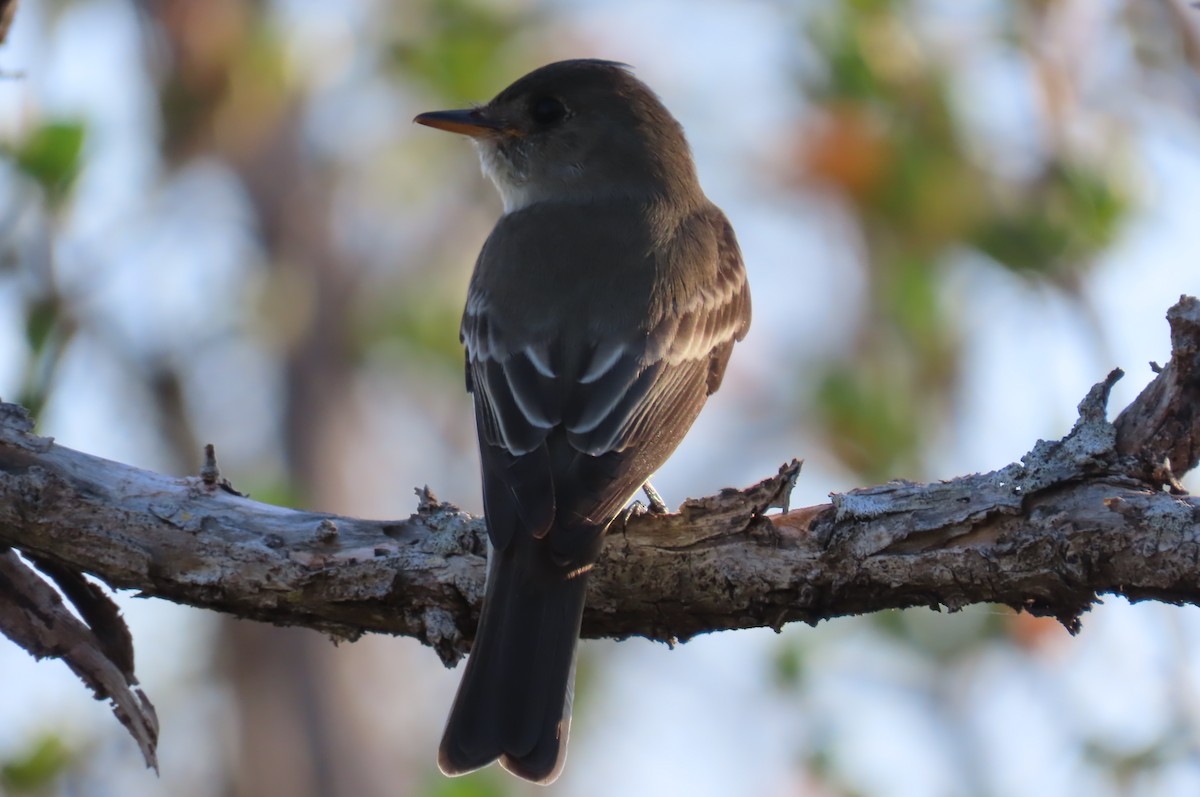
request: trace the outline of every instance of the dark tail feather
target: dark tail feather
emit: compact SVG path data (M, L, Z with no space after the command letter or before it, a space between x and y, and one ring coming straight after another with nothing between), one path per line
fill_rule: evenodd
M507 770L527 780L546 784L556 779L563 766L570 723L575 651L586 593L586 573L570 578L559 569L530 563L542 553L536 545L524 548L519 541L502 551L493 551L484 606L477 634L440 746L439 766L446 775L463 774L485 766L498 758Z

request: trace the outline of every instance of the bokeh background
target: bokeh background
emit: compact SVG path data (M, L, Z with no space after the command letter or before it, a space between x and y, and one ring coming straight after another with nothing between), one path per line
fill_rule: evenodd
M420 484L474 512L480 505L469 398L463 393L457 323L470 266L500 207L467 142L409 123L415 113L485 100L525 71L557 58L596 56L627 62L659 92L690 134L703 184L737 229L752 279L756 320L717 397L656 482L671 503L760 479L793 455L807 459L794 502L821 503L828 492L895 478L934 479L1000 467L1069 428L1086 389L1118 364L1129 372L1114 392L1113 411L1127 404L1169 354L1165 310L1184 292L1200 294L1200 12L1182 0L857 0L853 2L514 0L22 0L0 63L0 395L35 411L41 431L74 448L174 474L196 473L203 442L214 442L224 474L259 499L365 516L406 517ZM714 635L671 649L645 641L584 642L570 762L553 792L565 795L987 795L1200 795L1200 612L1106 598L1073 639L1055 624L992 607L892 612L805 627ZM135 634L140 676L162 720L161 777L143 770L135 745L63 667L0 645L0 790L7 795L171 795L175 797L460 797L540 793L493 770L450 782L436 774L433 751L458 676L412 640L373 637L338 646L312 632L240 622L160 601L120 597Z

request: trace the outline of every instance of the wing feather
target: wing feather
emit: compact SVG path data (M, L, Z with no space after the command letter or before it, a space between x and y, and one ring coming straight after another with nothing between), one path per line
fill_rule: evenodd
M592 519L598 510L623 501L673 450L699 412L705 398L719 387L733 344L745 336L750 321L750 302L743 265L731 228L716 208L691 220L697 228L690 238L679 234L691 248L686 255L705 261L672 279L685 278L684 291L669 279L654 281L651 290L674 291L668 302L630 294L632 324L607 326L573 318L559 320L585 330L583 353L562 350L562 330L541 322L530 306L518 311L502 301L498 306L480 281L473 280L461 329L467 356L468 382L473 388L485 461L485 492L503 492L488 502L509 501L517 514L529 514L537 491L556 491L560 510ZM562 440L569 450L535 457L548 472L517 463L556 441ZM612 490L623 494L591 497L583 486L601 478L613 480ZM595 307L581 291L580 306L592 312L621 313L621 308ZM554 482L566 473L580 480L579 489ZM551 464L565 457L576 464L564 470ZM668 267L678 252L663 255Z

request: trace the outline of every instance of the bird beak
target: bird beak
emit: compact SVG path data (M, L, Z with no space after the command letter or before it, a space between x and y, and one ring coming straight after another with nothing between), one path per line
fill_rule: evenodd
M415 117L413 121L423 125L476 138L504 131L506 126L487 116L484 110L478 109L438 111L422 113Z

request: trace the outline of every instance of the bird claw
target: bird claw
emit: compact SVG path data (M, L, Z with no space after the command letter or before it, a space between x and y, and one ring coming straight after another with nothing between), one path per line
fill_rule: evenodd
M669 514L669 509L662 497L648 480L643 485L643 490L649 502L649 512L660 515Z

